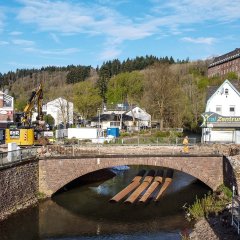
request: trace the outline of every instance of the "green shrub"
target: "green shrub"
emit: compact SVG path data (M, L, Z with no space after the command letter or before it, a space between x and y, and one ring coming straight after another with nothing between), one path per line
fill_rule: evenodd
M119 135L122 137L132 136L131 135L131 134L127 132L123 132Z
M46 195L44 193L40 192L38 192L37 195L37 199L40 200L47 198L46 197Z
M212 193L208 193L208 195L204 195L204 196L201 200L197 198L196 197L196 201L193 204L186 208L186 216L189 221L193 220L197 220L196 221L204 217L208 217L210 214L214 214L216 215L224 209L226 205L229 201L229 199L224 197L218 197L222 195L222 194L219 195L215 193L211 194ZM227 191L228 192L226 189L226 187L221 187L222 191L220 192L223 193L223 191Z
M230 201L232 197L232 191L227 187L223 184L221 185L217 188L216 192L223 193L226 198L226 199Z
M154 137L158 138L169 137L170 133L166 131L166 132L159 131L154 133Z
M196 197L196 200L193 205L190 206L187 210L187 218L189 221L194 220L198 220L202 218L203 216L204 218L204 209L201 203L201 200Z

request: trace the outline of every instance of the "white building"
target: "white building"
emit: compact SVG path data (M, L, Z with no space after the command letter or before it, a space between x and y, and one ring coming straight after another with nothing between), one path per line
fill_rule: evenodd
M226 79L220 87L215 87L209 88L205 113L202 114L203 118L202 131L202 142L211 142L236 143L240 143L240 86L238 82L234 81L230 82Z
M50 102L43 106L43 111L47 113L45 114L49 114L54 118L55 124L55 126L62 124L66 125L67 124L73 124L73 103L66 100L60 97Z
M107 128L119 128L120 130L123 129L130 129L134 126L134 122L132 117L128 115L124 114L118 114L112 113L114 114L100 114L99 116L91 118L91 127L99 127L103 130L107 130ZM136 120L136 125L138 122L136 118Z
M126 111L126 115L130 116L137 119L138 123L138 125L141 129L142 126L143 128L146 127L151 127L151 115L149 114L144 110L139 107L134 107L133 109L128 111L127 113Z

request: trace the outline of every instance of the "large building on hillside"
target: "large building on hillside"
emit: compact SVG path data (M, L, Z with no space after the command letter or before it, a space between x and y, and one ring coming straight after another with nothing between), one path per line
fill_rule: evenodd
M220 56L214 58L213 62L209 65L208 70L208 77L221 76L223 76L230 72L235 72L240 78L240 48L236 48L235 50Z

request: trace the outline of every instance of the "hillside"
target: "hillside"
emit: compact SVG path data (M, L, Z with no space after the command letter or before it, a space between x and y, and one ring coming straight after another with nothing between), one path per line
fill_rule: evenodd
M218 85L224 80L219 78L208 79L206 75L209 62L205 61L187 62L189 61L176 61L163 58L159 59L152 57L146 57L120 62L119 60L115 60L104 63L100 68L95 69L91 67L77 66L69 66L60 68L56 67L50 67L39 70L19 70L15 73L11 72L4 76L4 89L9 88L9 94L15 97L15 110L20 111L24 108L31 93L38 85L41 81L43 83L44 97L44 103L52 100L58 97L62 97L74 103L75 111L79 113L84 117L88 119L95 115L102 103L113 104L121 102L136 103L147 110L152 116L152 121L158 121L161 127L182 127L193 130L197 130L201 122L201 114L204 110L207 89L209 85Z

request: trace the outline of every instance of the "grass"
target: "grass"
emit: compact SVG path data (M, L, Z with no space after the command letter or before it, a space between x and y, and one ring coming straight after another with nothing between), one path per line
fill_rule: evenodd
M40 192L38 192L37 195L37 199L40 200L47 198L46 197L46 195L44 193Z
M223 185L220 185L216 191L217 192L209 193L206 195L201 199L196 198L196 200L193 204L186 208L186 218L190 221L194 220L197 221L204 217L209 218L207 217L211 214L215 214L216 215L222 211L223 211L225 207L231 200L232 195L230 189Z

